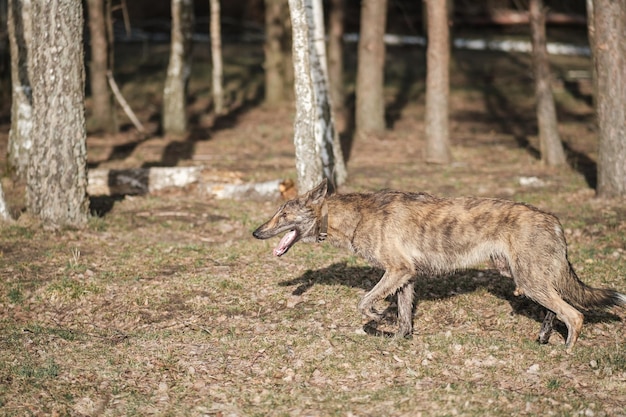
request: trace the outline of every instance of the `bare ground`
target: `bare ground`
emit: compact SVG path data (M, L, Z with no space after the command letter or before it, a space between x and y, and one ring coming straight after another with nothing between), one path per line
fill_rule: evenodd
M545 346L534 342L544 312L531 301L513 295L513 282L479 265L475 269L418 281L414 338L403 340L367 335L355 304L376 282L382 273L351 255L325 245L297 245L282 259L271 256L272 241L253 240L250 232L273 212L279 202L214 200L193 189L93 202L104 216L94 216L86 229L46 232L24 214L15 225L4 225L0 241L0 415L205 415L228 416L251 415L568 415L611 416L626 415L626 310L588 313L583 333L572 356L565 353L562 327ZM451 111L455 162L449 166L426 165L422 159L423 82L419 56L390 64L389 115L390 131L383 137L354 138L349 154L349 181L341 191L368 191L386 187L447 195L494 196L529 202L558 215L565 227L573 265L585 283L626 291L626 211L623 200L601 200L594 197L595 137L585 84L555 83L562 133L572 165L558 169L543 167L537 158L530 82L524 57L460 55L455 63ZM89 162L92 167L125 167L198 164L240 172L248 181L294 178L292 132L293 108L260 108L253 87L248 96L233 96L233 113L219 121L200 115L189 138L138 138L130 131L114 137L89 136ZM14 213L24 205L18 186L4 181ZM191 111L201 114L210 104L199 83ZM556 61L556 72L588 65L583 61ZM142 120L151 120L158 103L143 108ZM392 319L382 327L394 331Z

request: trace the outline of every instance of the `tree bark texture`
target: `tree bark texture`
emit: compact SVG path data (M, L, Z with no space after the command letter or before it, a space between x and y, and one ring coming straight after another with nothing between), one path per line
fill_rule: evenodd
M386 27L387 9L387 0L362 0L361 7L360 34L358 45L358 56L356 90L355 126L357 136L375 134L381 134L385 129L384 73L385 51L384 36Z
M220 4L220 0L210 0L210 16L211 20L210 25L211 49L212 61L212 89L215 114L220 114L224 113L223 71L221 31Z
M536 112L538 124L541 159L544 163L550 166L558 166L566 163L566 156L559 136L557 118L554 100L551 87L551 76L546 42L545 13L542 0L530 0L529 8L532 44L532 58L535 86Z
M33 89L33 145L27 173L27 205L30 212L40 218L46 227L80 227L86 224L88 216L86 161L86 137L84 107L84 92L85 80L83 60L83 20L81 0L52 0L47 2L37 1L32 3L32 21L38 23L33 26L28 61L29 69L28 73Z
M626 41L626 2L614 0L594 0L595 35L594 56L597 91L595 99L599 137L597 194L602 197L626 196Z
M109 88L107 77L107 72L109 69L109 64L108 59L110 46L107 38L106 21L104 13L104 5L103 0L88 0L87 4L89 20L90 45L91 49L91 58L89 66L89 77L93 107L91 116L92 122L92 127L96 130L111 133L117 132L117 123L115 115L115 108L113 104L113 97Z
M335 113L341 120L345 119L345 94L343 80L344 71L343 50L344 20L345 0L332 0L331 3L329 16L328 45L328 71L331 101Z
M428 23L427 68L426 83L425 116L425 131L426 145L425 160L430 163L447 164L451 162L452 158L450 147L449 130L449 71L450 53L449 30L446 6L446 1L438 0L425 0Z
M265 58L264 69L265 67L265 103L271 106L281 103L286 99L288 82L285 70L285 46L288 35L284 22L284 8L288 5L286 0L265 0L265 42L264 46Z
M165 134L173 134L180 135L187 132L187 120L186 109L188 81L191 73L191 58L192 36L194 16L193 11L193 0L172 0L172 22L170 55L163 97L162 129Z
M28 47L27 42L31 37L31 0L8 0L8 30L10 47L12 88L11 125L8 142L8 163L16 179L21 180L26 179L29 157L33 145L32 130L32 91L31 84L28 74Z

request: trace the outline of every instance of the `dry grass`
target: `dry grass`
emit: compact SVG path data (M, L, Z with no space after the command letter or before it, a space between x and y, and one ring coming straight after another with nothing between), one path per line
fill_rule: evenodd
M562 332L553 335L548 346L534 343L543 312L533 302L513 296L513 284L492 271L477 269L419 281L417 286L416 333L409 341L367 335L356 309L357 300L377 281L381 272L352 256L325 245L298 245L280 260L271 256L272 241L254 241L250 232L274 211L277 202L217 201L191 193L182 192L142 197L128 197L115 203L111 211L81 231L44 232L24 218L16 225L3 227L0 242L0 415L233 415L413 415L580 415L609 416L626 415L626 311L618 309L589 315L573 356L565 354ZM402 109L392 131L384 138L363 138L353 145L349 167L351 178L344 190L372 190L384 187L426 191L446 195L488 195L527 201L558 214L566 229L572 262L588 284L626 290L626 212L623 201L596 200L581 168L545 169L526 148L520 148L516 135L535 142L520 125L509 130L499 115L490 114L490 99L503 96L523 120L532 120L527 101L503 94L497 82L488 87L498 91L485 95L482 85L463 84L475 78L455 80L453 114L471 115L453 119L456 163L448 167L428 166L421 161L422 106L411 101ZM193 142L189 157L221 168L242 170L251 179L268 179L293 174L292 111L257 108L238 114L232 127L210 130L210 139ZM585 116L566 120L561 128L569 145L582 156L593 159L593 134L585 123L590 108L559 88L560 112ZM119 164L162 158L165 148L180 139L152 139L137 146ZM543 186L520 186L520 176L541 178ZM511 70L493 63L490 73ZM390 85L390 100L399 86ZM90 152L103 151L101 146L90 146ZM393 332L392 321L384 327Z

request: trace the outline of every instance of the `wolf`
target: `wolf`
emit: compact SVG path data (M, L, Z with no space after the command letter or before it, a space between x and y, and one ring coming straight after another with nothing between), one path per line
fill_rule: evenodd
M514 279L516 295L524 295L547 309L537 340L543 344L548 342L556 318L567 326L566 348L570 353L583 327L583 315L579 310L626 305L626 295L610 289L591 288L579 279L568 259L566 241L562 227L557 217L530 205L501 199L464 197L458 198L441 198L422 192L416 193L387 190L371 193L330 194L325 180L305 194L284 203L270 219L252 233L256 239L267 239L285 233L272 254L282 256L297 242L328 242L337 247L346 248L385 271L381 279L358 303L358 309L368 319L379 322L383 315L374 308L375 303L396 292L398 301L398 337L410 337L413 329L414 280L421 277L446 273L473 266L482 262L491 262L501 275Z

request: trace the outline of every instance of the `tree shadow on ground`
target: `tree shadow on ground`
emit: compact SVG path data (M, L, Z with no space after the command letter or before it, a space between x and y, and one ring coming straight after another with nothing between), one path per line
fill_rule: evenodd
M494 270L468 269L438 276L417 278L415 282L415 306L425 300L439 300L473 292L484 289L498 298L509 302L513 314L520 314L541 323L545 316L546 308L523 296L514 296L515 285L512 279L504 277ZM294 295L302 295L316 285L341 285L369 291L380 279L385 271L379 268L356 266L348 266L346 262L339 262L315 271L309 270L296 279L280 282L280 286L296 286L292 293ZM620 317L605 311L585 312L585 323L597 323L611 321L621 321ZM396 295L388 297L390 304L383 314L384 320L394 322L397 315ZM371 321L363 328L369 334L388 336L392 334L377 330ZM559 322L555 322L555 330L567 338L567 328Z

